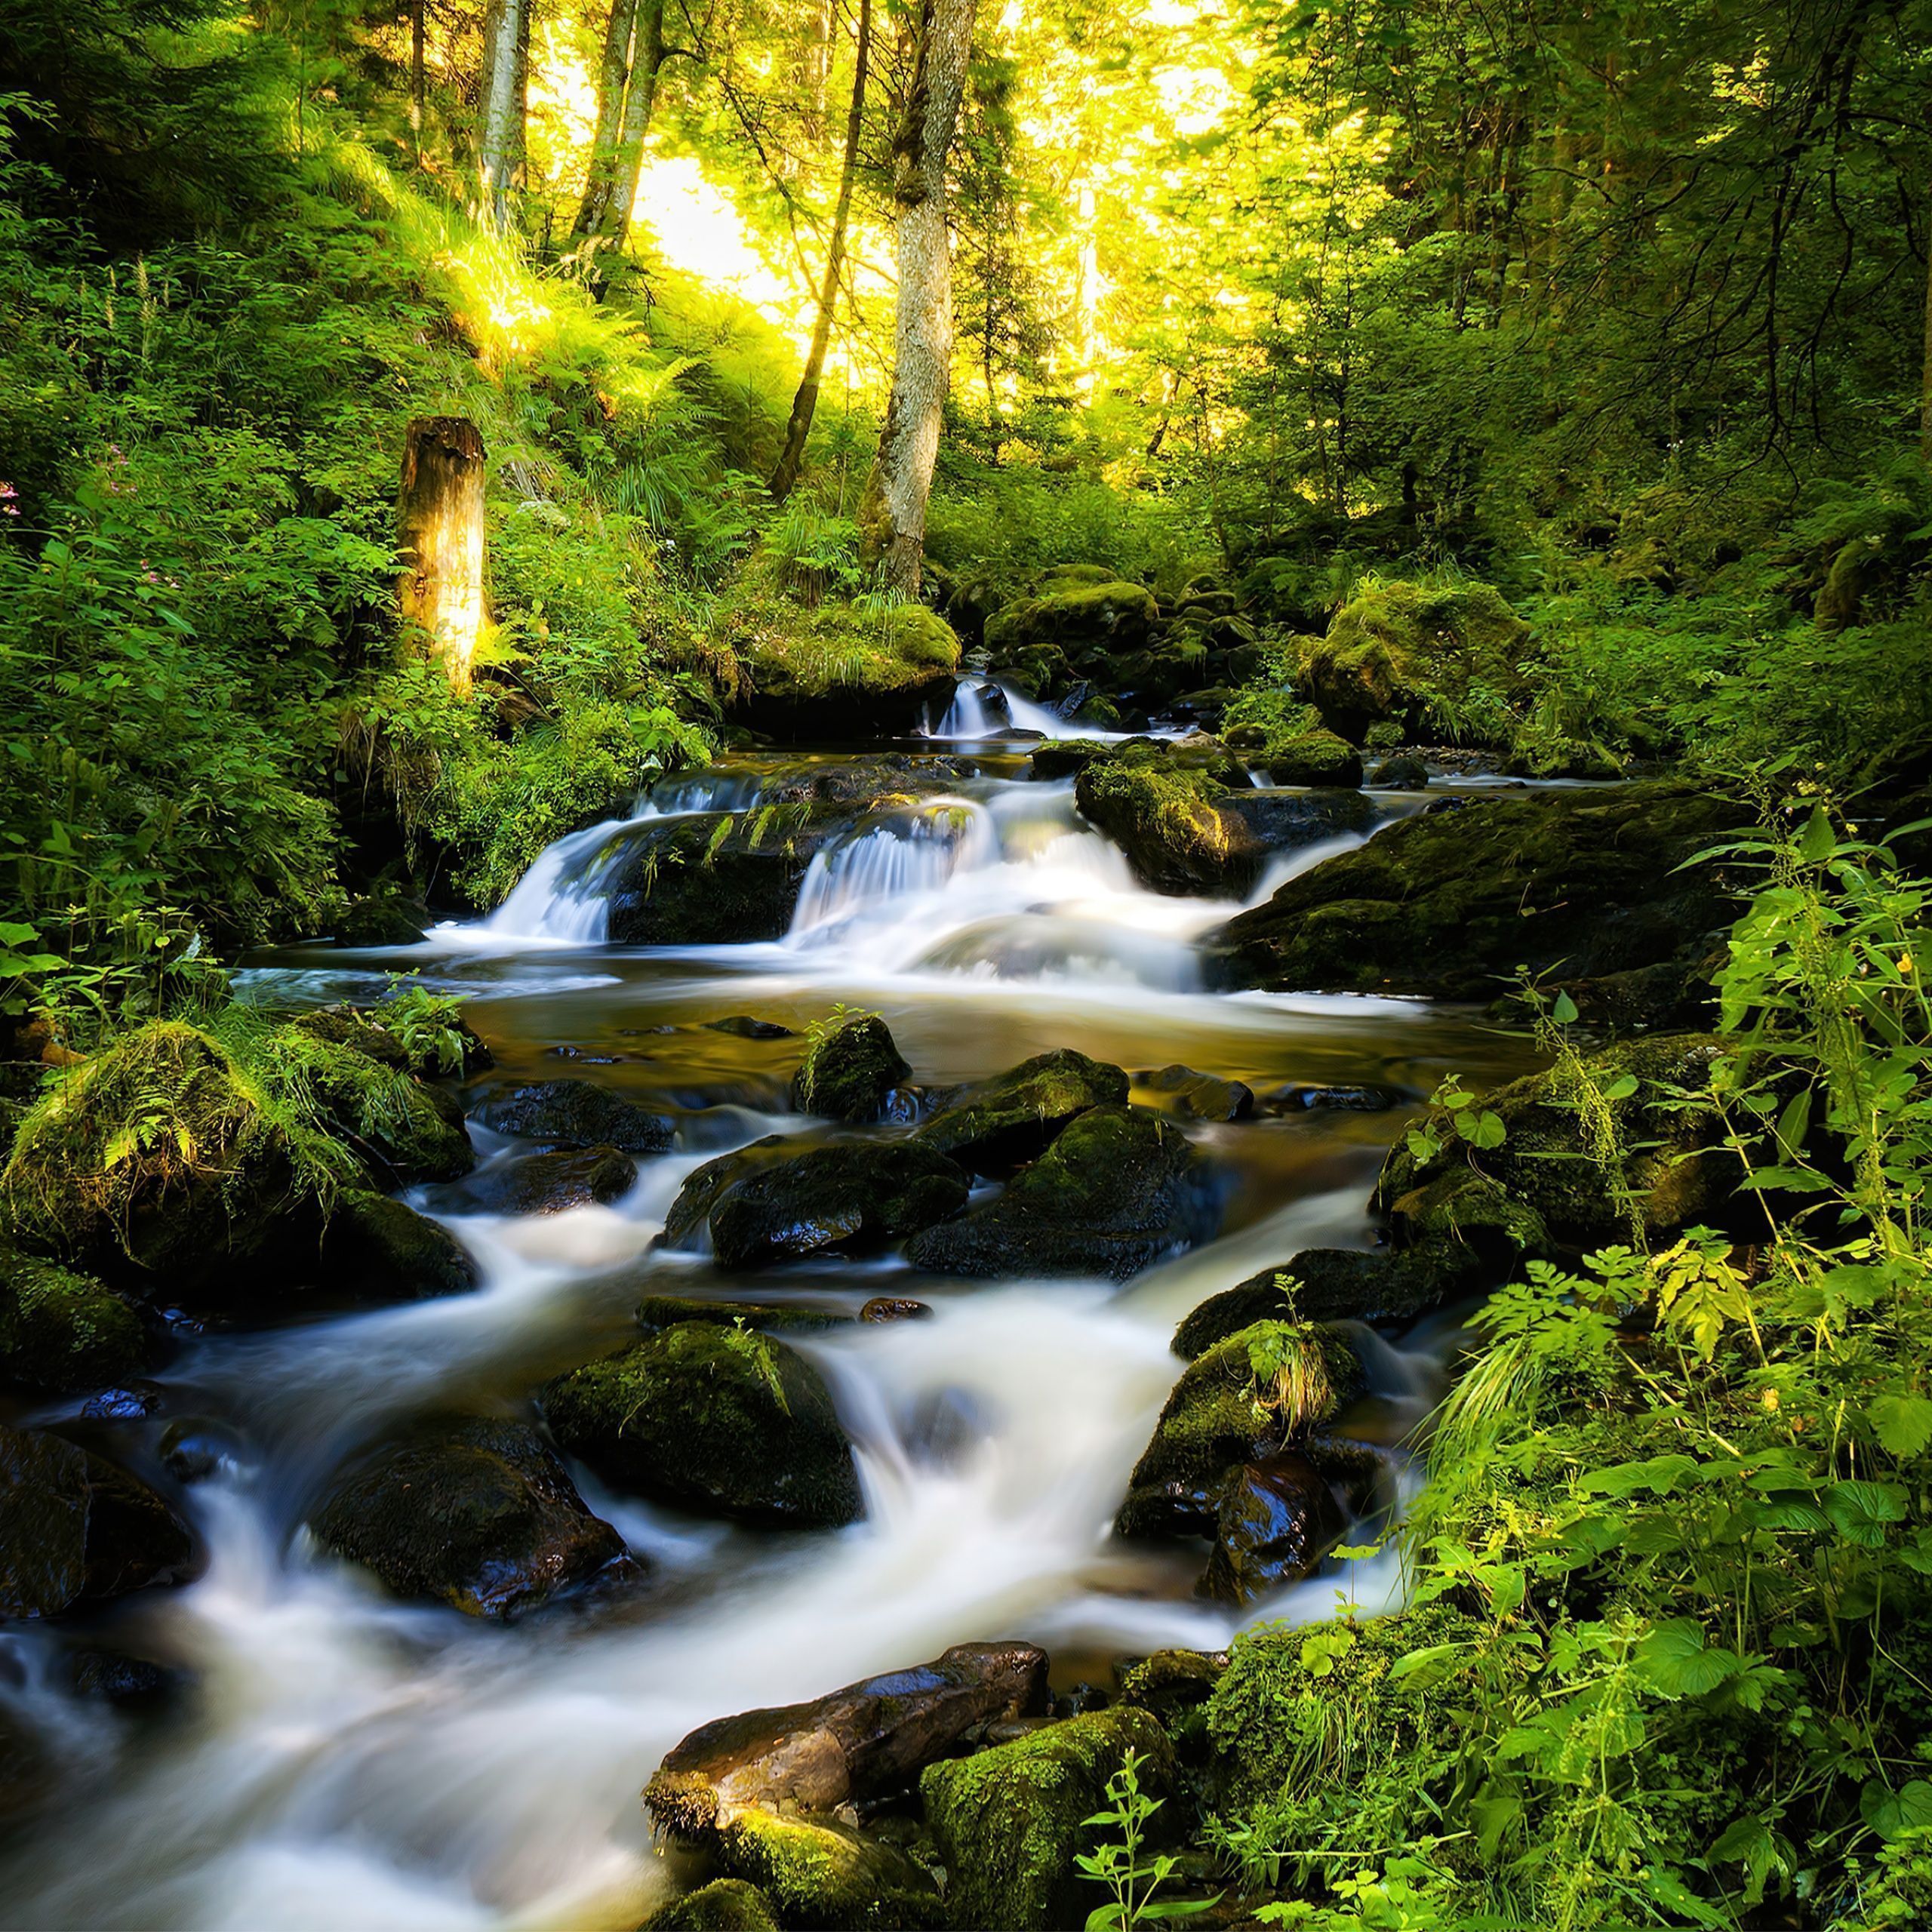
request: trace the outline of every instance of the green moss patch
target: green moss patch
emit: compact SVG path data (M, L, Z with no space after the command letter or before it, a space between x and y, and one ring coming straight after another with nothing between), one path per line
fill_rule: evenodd
M149 1364L149 1340L133 1303L97 1280L0 1244L0 1378L55 1393L72 1394L97 1389L137 1376Z

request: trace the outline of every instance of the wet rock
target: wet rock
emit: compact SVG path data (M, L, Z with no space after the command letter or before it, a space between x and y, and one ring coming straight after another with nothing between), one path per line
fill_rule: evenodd
M864 1323L884 1323L929 1318L933 1312L928 1303L905 1297L875 1297L866 1302L860 1309L859 1319Z
M1081 814L1119 846L1137 878L1152 890L1170 895L1238 897L1257 876L1264 854L1243 818L1223 804L1228 788L1223 776L1168 757L1134 753L1122 747L1088 764L1075 780L1075 800Z
M638 1305L637 1318L641 1328L653 1332L691 1322L774 1331L822 1332L849 1326L852 1318L841 1312L787 1304L776 1305L742 1300L710 1300L697 1297L656 1296L647 1297Z
M1171 1649L1159 1651L1121 1670L1119 1675L1120 1701L1127 1706L1148 1710L1170 1727L1177 1714L1204 1706L1229 1661L1227 1654Z
M915 1143L945 1155L973 1174L1002 1178L1044 1152L1072 1121L1097 1106L1121 1106L1127 1103L1130 1083L1123 1069L1063 1048L1035 1057L995 1078L971 1088L921 1127L913 1137Z
M694 1170L686 1179L667 1213L662 1241L672 1247L688 1247L697 1244L712 1209L730 1188L797 1144L789 1136L767 1135L746 1146L720 1155Z
M331 1289L348 1291L356 1300L401 1300L468 1291L477 1284L476 1269L469 1254L445 1227L393 1198L361 1190L342 1196L335 1204L324 1234L323 1250Z
M531 1083L488 1097L473 1115L479 1124L497 1133L538 1143L545 1151L608 1146L632 1155L654 1155L670 1146L675 1130L672 1120L637 1106L592 1080L564 1079Z
M636 1180L636 1167L629 1156L611 1146L529 1155L507 1161L474 1177L464 1191L464 1205L473 1211L514 1215L549 1214L588 1204L608 1204L623 1197Z
M1255 790L1230 792L1221 801L1221 809L1238 817L1269 858L1349 834L1367 834L1377 823L1380 812L1375 803L1356 790L1327 789L1309 791Z
M1198 1592L1220 1601L1241 1605L1308 1577L1345 1534L1349 1520L1327 1482L1305 1455L1291 1451L1241 1466L1223 1476L1209 1498L1215 1515L1214 1545Z
M907 736L916 730L930 707L949 694L961 655L959 638L939 613L918 603L900 605L881 616L829 600L813 611L794 610L732 640L745 675L731 706L732 715L764 736L796 743Z
M79 1413L83 1420L94 1421L122 1421L141 1420L157 1412L163 1405L164 1393L156 1383L138 1382L124 1386L112 1386L100 1391L82 1404Z
M857 1519L863 1507L851 1449L819 1373L793 1349L764 1334L709 1322L691 1322L665 1329L629 1348L553 1380L540 1392L545 1418L559 1444L610 1482L677 1507L778 1527L835 1527Z
M646 1809L660 1826L686 1840L700 1841L749 1808L826 1812L896 1795L926 1765L951 1755L989 1724L1008 1722L1045 1709L1047 1657L1038 1647L1018 1642L956 1645L934 1662L872 1677L808 1702L715 1720L690 1734L669 1752L643 1795Z
M1264 763L1272 783L1280 786L1350 789L1361 786L1364 764L1359 749L1331 731L1320 729L1279 738L1266 746Z
M1321 1322L1354 1318L1369 1321L1406 1321L1492 1283L1495 1278L1481 1255L1462 1242L1438 1240L1401 1251L1307 1250L1208 1299L1183 1320L1173 1337L1174 1352L1189 1361L1257 1321L1293 1318Z
M1737 1156L1720 1145L1725 1128L1715 1107L1672 1097L1706 1093L1730 1048L1724 1041L1706 1035L1663 1035L1614 1044L1585 1056L1583 1073L1609 1113L1625 1153L1609 1172L1591 1155L1585 1119L1577 1103L1577 1078L1561 1067L1510 1083L1483 1097L1479 1105L1501 1117L1507 1136L1500 1146L1481 1152L1481 1179L1539 1222L1551 1241L1570 1250L1631 1238L1633 1208L1647 1241L1667 1242L1689 1226L1762 1226L1762 1199L1736 1195L1745 1171ZM1377 1185L1374 1204L1394 1224L1398 1238L1420 1240L1480 1195L1471 1186L1475 1158L1447 1115L1438 1110L1429 1117L1441 1151L1421 1158L1402 1142L1391 1151Z
M288 1023L291 1029L352 1050L392 1069L414 1073L420 1078L471 1073L490 1066L492 1057L486 1044L460 1011L452 1012L432 1031L407 1038L386 1023L384 1007L361 1008L343 1003L305 1011Z
M779 1932L779 1923L766 1897L755 1886L739 1878L716 1879L664 1905L646 1921L639 1932Z
M0 1424L0 1622L48 1617L149 1586L185 1581L193 1560L192 1539L186 1527L158 1494L103 1460L45 1431L21 1431Z
M1203 955L1223 984L1285 989L1379 991L1487 1000L1523 965L1535 973L1591 977L1703 955L1738 909L1726 875L1708 866L1679 872L1681 863L1746 823L1745 808L1677 783L1656 783L1594 791L1447 801L1391 825L1360 849L1332 858L1287 883L1269 900L1203 938Z
M59 1774L37 1730L11 1711L4 1698L0 1698L0 1826L8 1826L47 1800Z
M795 1030L775 1022L745 1015L734 1015L701 1023L706 1029L758 1041L770 1041L795 1037Z
M54 1394L75 1394L134 1379L152 1362L152 1343L134 1303L97 1279L25 1254L0 1242L0 1380Z
M171 1422L163 1432L158 1447L162 1466L171 1477L185 1484L208 1480L238 1460L241 1444L233 1433L218 1423L185 1417Z
M89 1649L72 1653L67 1662L70 1682L78 1694L103 1702L118 1709L138 1712L155 1709L182 1694L194 1684L193 1673L183 1668L112 1651Z
M529 1424L500 1417L428 1420L401 1442L387 1445L336 1481L310 1521L321 1548L369 1568L397 1595L443 1603L475 1617L506 1618L528 1610L628 1558L619 1534L589 1510L555 1455Z
M1347 1111L1386 1112L1398 1103L1398 1096L1388 1090L1374 1088L1316 1085L1297 1082L1286 1084L1269 1091L1259 1099L1262 1110L1270 1114L1328 1109Z
M1325 1324L1298 1324L1275 1319L1254 1324L1208 1348L1181 1376L1164 1407L1152 1437L1132 1473L1128 1494L1115 1523L1118 1533L1128 1537L1213 1534L1216 1521L1217 1487L1227 1472L1273 1455L1341 1412L1366 1386L1361 1366L1346 1332ZM1257 1372L1257 1361L1289 1360L1295 1372L1278 1382Z
M1163 1801L1172 1796L1177 1772L1172 1748L1160 1724L1146 1710L1120 1706L1056 1723L975 1755L930 1766L920 1780L928 1822L949 1873L947 1903L955 1925L1001 1928L1001 1932L1042 1932L1084 1923L1097 1889L1079 1875L1074 1857L1091 1843L1087 1820L1105 1806L1106 1785L1131 1751L1140 1753L1139 1786L1148 1795Z
M986 1278L1100 1276L1123 1281L1164 1256L1211 1237L1220 1222L1219 1189L1206 1164L1178 1128L1143 1109L1109 1106L1081 1113L1065 1128L1046 1152L1022 1171L998 1198L915 1237L905 1251L915 1266L938 1273Z
M854 1124L872 1121L880 1117L889 1096L912 1073L884 1020L875 1014L850 1017L812 1035L792 1086L793 1103L801 1111Z
M931 1878L899 1848L838 1820L750 1809L741 1813L717 1833L713 1852L717 1864L768 1897L783 1924L838 1932L935 1932L952 1922Z
M375 894L352 900L334 923L334 942L339 947L358 949L408 946L420 943L426 936L432 917L424 906L392 894Z
M1150 1104L1184 1118L1223 1122L1247 1118L1254 1110L1254 1094L1245 1082L1216 1077L1177 1063L1135 1075L1134 1084Z
M850 814L841 806L808 798L796 802L767 802L741 812L702 811L654 820L622 835L626 847L611 860L606 888L608 937L616 943L662 945L733 943L780 939L788 929L811 857L844 824Z
M1421 759L1408 756L1395 756L1380 761L1369 774L1367 782L1372 789L1419 790L1426 788L1430 780L1427 765Z

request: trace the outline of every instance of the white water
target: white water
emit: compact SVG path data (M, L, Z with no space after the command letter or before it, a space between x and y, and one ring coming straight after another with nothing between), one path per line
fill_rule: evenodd
M1128 734L1097 729L1069 721L1027 697L1010 682L983 678L962 678L957 683L949 707L937 725L925 734L934 740L960 743L1023 737L1054 741L1076 739L1114 742ZM1171 736L1171 731L1157 729L1146 735ZM984 694L996 694L990 703Z
M683 1517L583 1481L586 1498L653 1567L635 1601L556 1607L506 1629L386 1599L365 1576L318 1556L300 1526L318 1485L342 1456L427 1408L522 1407L545 1376L617 1346L640 1293L808 1291L846 1306L909 1285L896 1263L829 1263L734 1284L694 1257L648 1251L678 1184L701 1158L799 1123L722 1103L688 1115L679 1150L646 1164L625 1201L548 1217L451 1218L484 1274L475 1294L190 1346L166 1374L168 1414L220 1417L242 1445L229 1465L186 1498L211 1560L192 1586L134 1599L116 1627L130 1647L186 1664L198 1680L185 1714L152 1741L59 1688L53 1633L0 1631L0 1697L54 1742L75 1789L0 1872L8 1924L289 1931L631 1927L670 1880L638 1814L638 1792L665 1750L697 1724L732 1711L806 1697L968 1639L1023 1636L1075 1659L1225 1644L1245 1622L1386 1607L1400 1592L1389 1560L1349 1566L1237 1614L1188 1594L1199 1558L1114 1543L1109 1521L1180 1365L1168 1346L1175 1321L1210 1295L1310 1245L1359 1243L1377 1146L1359 1120L1203 1131L1241 1176L1245 1205L1219 1241L1152 1269L1121 1291L1069 1281L918 1290L934 1308L929 1320L844 1328L798 1342L825 1374L860 1457L866 1519L836 1535L776 1536ZM692 1047L655 1041L650 1023L715 1011L823 1012L835 994L882 1004L922 1078L970 1078L1059 1043L1149 1066L1177 1057L1236 1077L1374 1078L1419 1051L1472 1064L1466 1031L1438 1050L1428 1011L1412 1002L1214 998L1201 992L1192 938L1235 908L1150 894L1074 810L1071 786L976 780L958 795L872 816L814 860L783 943L651 957L601 950L601 884L627 831L727 794L698 779L623 819L559 841L485 925L443 937L442 954L488 990L478 1018L519 1072L549 1041L623 1043L641 1068ZM1430 1400L1436 1351L1370 1349L1377 1383L1411 1420ZM1352 838L1279 854L1262 891ZM321 999L341 988L306 964L284 981ZM587 947L559 973L548 952Z

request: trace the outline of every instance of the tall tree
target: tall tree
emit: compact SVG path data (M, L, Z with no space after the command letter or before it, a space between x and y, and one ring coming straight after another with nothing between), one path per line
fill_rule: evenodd
M607 37L597 130L585 190L574 228L574 238L594 251L620 248L627 237L641 178L645 148L652 119L659 75L666 55L663 29L664 0L617 0ZM612 41L619 36L616 14L628 11L625 69L619 86L612 85ZM606 134L605 112L621 97L621 108L614 112L608 150L599 150Z
M522 100L523 59L529 0L491 0L485 19L484 71L481 91L483 122L479 158L479 211L482 218L500 233L509 226L509 192L521 142L520 106Z
M946 164L964 91L976 0L921 0L915 63L894 143L897 281L894 375L879 445L860 512L867 554L878 561L886 585L911 598L919 592L927 509L950 370L952 340L949 245L946 214Z
M845 251L845 242L863 131L864 97L867 83L872 27L871 0L859 0L854 75L848 115L839 185L809 353L790 412L785 442L769 485L774 497L782 503L795 485L818 399Z
M574 239L580 239L598 233L605 208L615 192L618 138L623 111L639 0L611 0L598 75L595 118L590 148L586 158L585 186L572 230Z

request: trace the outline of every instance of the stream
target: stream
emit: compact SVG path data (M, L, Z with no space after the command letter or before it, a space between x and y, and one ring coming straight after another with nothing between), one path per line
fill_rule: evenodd
M818 852L784 938L735 946L641 948L608 944L601 888L626 832L678 812L754 807L771 764L755 758L660 782L630 817L560 840L492 916L381 955L309 947L260 958L243 977L250 998L289 1005L379 998L394 971L460 992L497 1063L485 1082L587 1076L678 1120L678 1140L617 1203L515 1219L475 1211L461 1181L412 1193L476 1258L475 1292L259 1331L191 1336L163 1372L158 1415L100 1425L131 1466L152 1470L166 1423L189 1417L217 1447L212 1474L181 1492L208 1560L189 1587L139 1594L91 1623L86 1638L182 1672L187 1687L145 1718L77 1696L60 1663L75 1633L17 1627L0 1633L0 1690L60 1742L78 1772L70 1795L0 1866L8 1924L229 1928L632 1927L676 1878L652 1846L638 1793L668 1747L708 1718L809 1697L971 1638L1026 1638L1051 1653L1056 1686L1109 1682L1112 1660L1170 1645L1220 1648L1246 1623L1386 1607L1400 1587L1389 1559L1342 1564L1239 1611L1194 1596L1198 1554L1115 1543L1109 1523L1181 1364L1168 1348L1175 1323L1208 1296L1308 1247L1371 1245L1364 1203L1385 1148L1445 1072L1489 1081L1524 1069L1527 1049L1470 1011L1392 998L1217 994L1204 988L1194 941L1236 907L1149 893L1075 810L1072 782L1029 780L1020 719L966 692L918 759L964 755L968 774ZM648 1563L637 1587L584 1592L506 1626L392 1600L365 1574L317 1555L301 1524L321 1481L345 1455L428 1409L528 1412L540 1380L624 1343L643 1293L783 1299L849 1311L883 1294L928 1303L931 1317L788 1336L824 1374L858 1454L865 1519L834 1534L775 1533L679 1515L574 1474L587 1500ZM923 1087L983 1078L1045 1049L1071 1046L1141 1075L1174 1063L1249 1084L1260 1103L1252 1119L1185 1124L1226 1176L1221 1233L1128 1282L946 1282L887 1258L811 1261L734 1281L704 1257L651 1247L682 1180L705 1159L804 1123L786 1098L804 1026L841 1004L881 1014ZM1374 1389L1355 1431L1398 1445L1435 1399L1451 1317L1364 1342ZM1360 835L1273 852L1254 899ZM1311 1089L1385 1093L1381 1111L1303 1103ZM781 1038L711 1026L736 1015L794 1029ZM1385 820L1422 800L1373 794ZM482 1168L507 1145L475 1128Z

